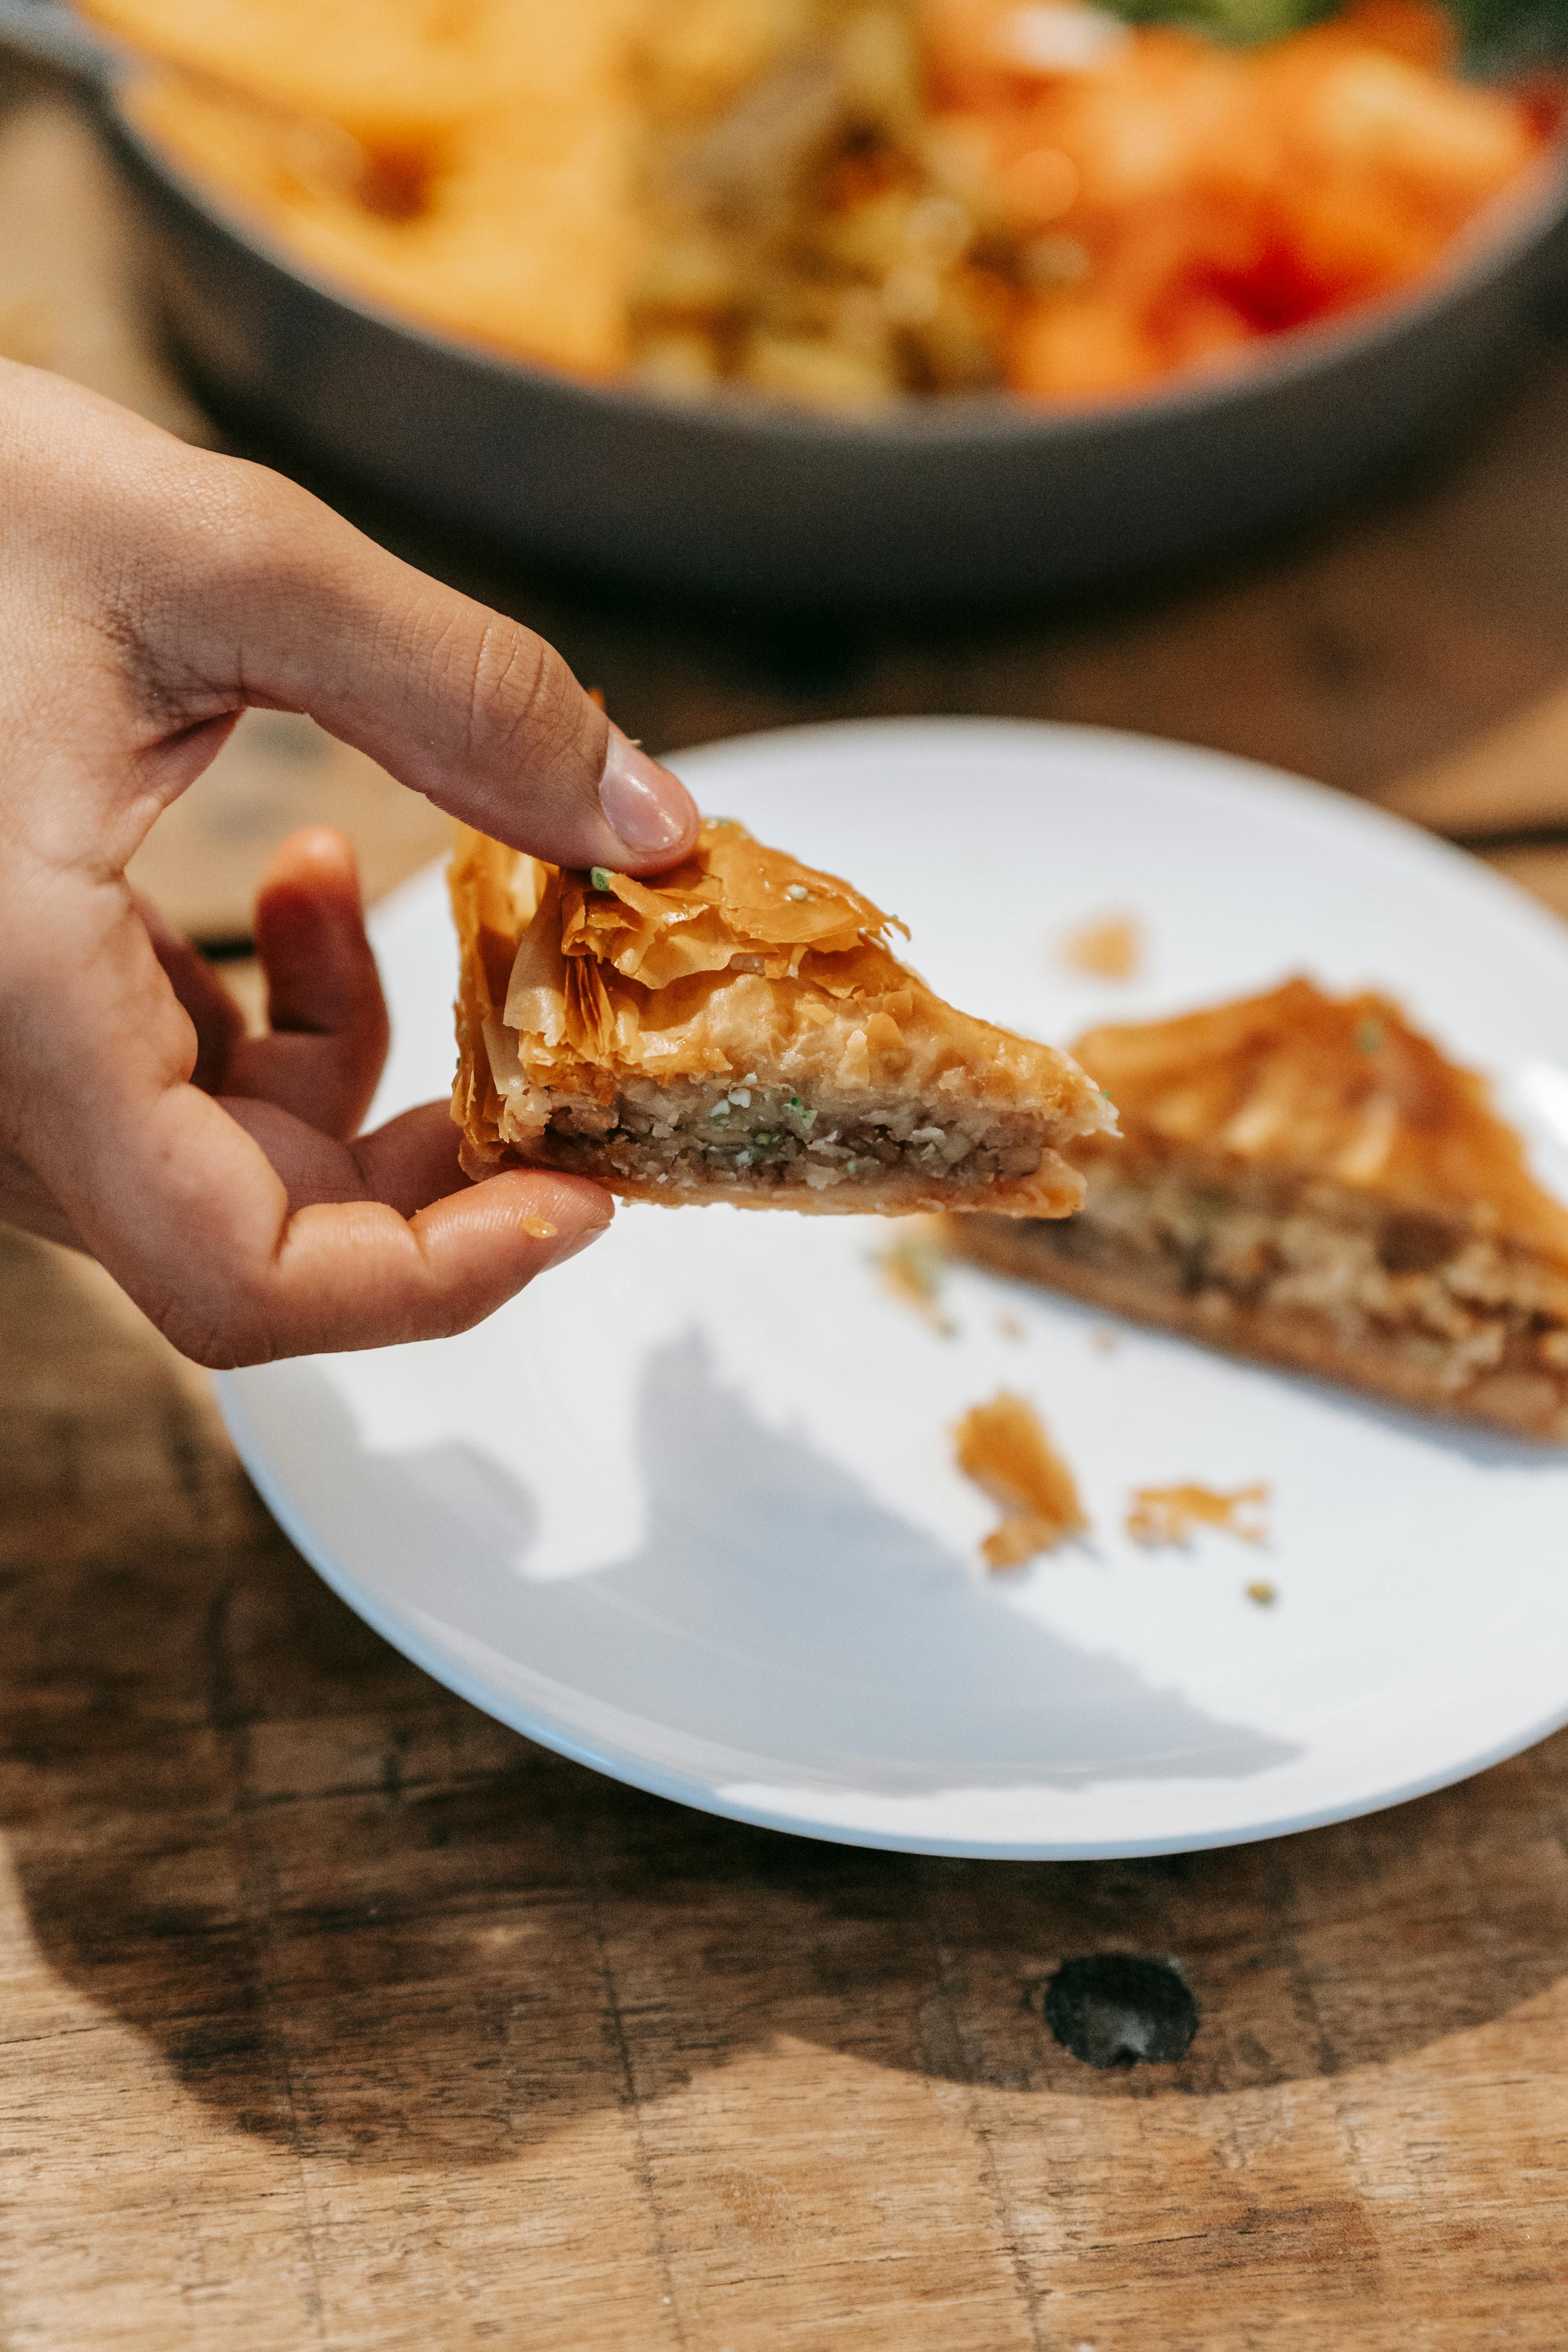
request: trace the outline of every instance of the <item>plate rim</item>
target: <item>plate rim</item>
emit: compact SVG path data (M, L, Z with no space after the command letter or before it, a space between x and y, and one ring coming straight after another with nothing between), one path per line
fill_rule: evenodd
M241 1463L271 1516L321 1580L395 1651L467 1703L551 1751L651 1795L752 1827L871 1850L946 1858L1029 1863L1135 1859L1255 1843L1377 1813L1452 1787L1522 1753L1568 1723L1568 1685L1560 1705L1523 1728L1386 1789L1237 1825L1125 1838L983 1839L844 1823L726 1793L723 1787L595 1740L525 1704L511 1703L437 1641L426 1639L332 1557L290 1495L251 1413L245 1391L250 1380L287 1370L281 1363L212 1374L216 1401ZM956 715L843 719L743 732L664 754L677 772L721 763L729 756L867 746L891 737L994 736L1047 747L1150 758L1247 798L1260 792L1421 862L1495 904L1568 968L1568 928L1518 884L1389 810L1244 756L1128 730L1047 720ZM369 918L373 943L432 893L446 862L437 859L380 900Z
M1355 1798L1238 1827L1115 1839L991 1840L848 1826L758 1802L730 1799L721 1788L650 1765L634 1754L603 1748L528 1707L504 1703L459 1661L430 1643L427 1655L417 1633L332 1559L280 1486L237 1386L243 1370L212 1375L226 1425L247 1474L286 1537L324 1583L378 1635L432 1680L496 1722L552 1752L647 1794L747 1826L857 1848L933 1858L1026 1863L1115 1861L1222 1850L1290 1836L1383 1812L1460 1783L1516 1757L1568 1725L1568 1702L1517 1737L1511 1735L1456 1764L1418 1776L1371 1800Z

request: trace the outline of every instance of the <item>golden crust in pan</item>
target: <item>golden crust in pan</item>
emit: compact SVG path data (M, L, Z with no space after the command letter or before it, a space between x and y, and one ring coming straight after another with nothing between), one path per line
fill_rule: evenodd
M552 868L464 829L451 870L452 898L462 950L454 1116L463 1131L462 1164L475 1177L507 1165L546 1165L591 1175L626 1197L675 1204L723 1200L738 1205L852 1213L985 1208L1008 1215L1062 1216L1079 1204L1083 1188L1060 1147L1111 1127L1110 1104L1067 1055L952 1010L892 953L893 920L847 884L757 842L736 823L708 820L692 856L656 881Z
M1108 1146L1094 1139L1074 1155L1088 1184L1084 1211L1058 1227L973 1219L948 1231L953 1248L989 1265L1236 1352L1300 1369L1404 1402L1555 1441L1568 1437L1568 1213L1534 1181L1520 1139L1495 1112L1484 1079L1453 1064L1383 995L1332 998L1299 978L1268 993L1168 1021L1091 1031L1074 1049L1089 1074L1116 1097L1125 1139Z

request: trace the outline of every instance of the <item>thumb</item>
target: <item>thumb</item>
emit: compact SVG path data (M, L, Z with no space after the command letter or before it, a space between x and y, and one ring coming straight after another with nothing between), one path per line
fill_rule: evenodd
M0 478L5 480L7 629L0 642L0 697L12 751L25 738L26 761L88 775L110 796L135 837L215 752L228 721L247 704L306 712L439 805L511 845L560 862L656 873L676 863L696 838L698 814L679 782L619 736L542 639L390 556L300 488L263 467L194 448L79 387L0 361ZM117 848L95 802L89 845L97 866ZM108 678L116 698L107 732L95 682Z
M543 638L395 559L303 490L264 469L225 458L202 460L224 475L221 528L210 530L213 482L205 484L209 529L200 536L206 560L192 564L192 535L183 536L183 584L160 603L166 619L153 653L183 673L169 682L182 701L193 695L305 712L439 806L502 841L561 864L654 873L672 866L693 845L700 820L685 786L615 728Z

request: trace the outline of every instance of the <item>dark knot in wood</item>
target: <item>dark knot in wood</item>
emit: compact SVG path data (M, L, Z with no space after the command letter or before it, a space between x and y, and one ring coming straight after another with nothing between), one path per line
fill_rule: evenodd
M1197 2003L1178 1967L1168 1960L1113 1951L1068 1959L1045 1983L1043 2004L1044 2018L1058 2042L1081 2061L1100 2068L1128 2067L1140 2063L1171 2063L1184 2057L1196 2032L1199 2017Z

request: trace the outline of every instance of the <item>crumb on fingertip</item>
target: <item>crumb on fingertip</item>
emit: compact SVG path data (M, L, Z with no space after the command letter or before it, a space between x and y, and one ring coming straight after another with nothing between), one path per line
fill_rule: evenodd
M558 1230L554 1223L540 1218L528 1218L523 1221L523 1229L528 1237L537 1240L543 1240L555 1237Z

